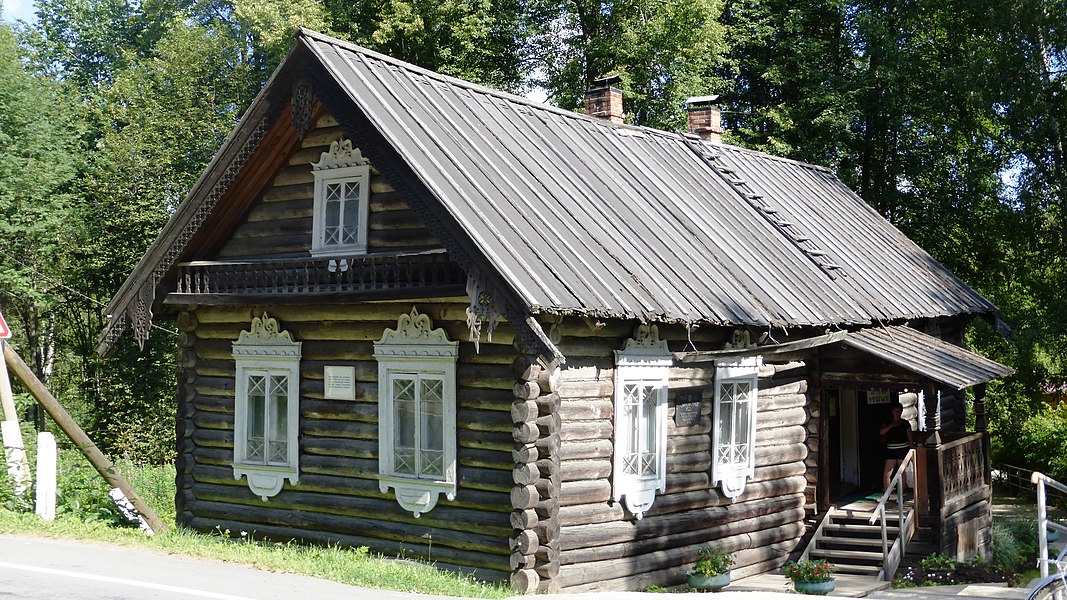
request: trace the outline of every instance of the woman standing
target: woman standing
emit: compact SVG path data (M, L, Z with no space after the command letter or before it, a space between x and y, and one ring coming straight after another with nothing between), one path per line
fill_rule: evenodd
M885 453L885 459L883 471L883 490L888 488L894 471L901 465L909 450L911 443L912 431L910 423L902 419L903 406L897 401L890 409L890 419L880 427L879 432L884 441Z

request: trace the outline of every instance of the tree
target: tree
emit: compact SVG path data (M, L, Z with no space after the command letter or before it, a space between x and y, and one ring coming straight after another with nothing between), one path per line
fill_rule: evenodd
M550 99L561 108L579 109L585 91L595 80L608 75L621 76L628 121L633 123L671 130L681 129L685 123L684 101L690 96L714 94L726 87L715 71L724 52L723 29L718 20L721 9L720 0L672 0L668 2L597 0L575 0L567 2L549 1L539 7L540 18L547 18L549 26L534 37L532 43L537 68L532 74L534 84L548 90Z

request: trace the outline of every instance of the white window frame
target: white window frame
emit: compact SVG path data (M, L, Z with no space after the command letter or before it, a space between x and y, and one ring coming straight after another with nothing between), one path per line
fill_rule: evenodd
M754 475L755 459L755 438L758 407L758 392L759 370L762 365L762 356L736 358L716 360L716 374L712 429L712 483L720 485L723 493L729 498L734 499L742 494L748 479ZM746 382L749 386L747 423L735 423L735 427L730 428L731 440L723 440L720 424L722 418L723 386ZM745 460L724 464L720 464L720 456L724 443L731 443L736 439L735 435L738 427L746 427L748 444Z
M363 157L359 149L353 148L351 140L343 139L332 143L330 151L322 153L319 163L313 163L314 195L313 232L311 254L315 257L338 257L365 254L367 250L369 206L370 169L367 159ZM359 220L356 233L356 241L348 244L326 244L326 200L325 196L328 185L358 183L359 187L358 205L356 213ZM345 211L343 205L340 212L342 228Z
M411 312L399 317L397 329L386 329L381 340L375 343L374 355L378 362L379 446L379 487L384 494L393 489L398 503L417 517L435 508L441 494L454 501L456 495L456 365L458 358L458 342L448 340L446 332L442 329L434 329L430 318L413 307ZM442 477L430 477L397 472L395 465L393 381L399 377L431 378L442 380L442 426ZM416 427L421 429L421 420L416 416ZM421 446L414 449L419 456Z
M627 510L639 520L654 502L657 492L666 492L667 405L670 367L674 361L666 342L659 339L657 325L643 325L637 327L634 337L628 340L622 350L616 350L616 365L614 383L614 442L612 484L614 502L622 501ZM628 416L626 389L634 384L655 394L652 426L642 422L645 413L638 411L636 428ZM635 432L642 437L650 430L657 432L655 441L638 439L637 447L654 453L654 472L650 474L632 473L628 470L626 448L630 447Z
M249 331L242 331L237 342L233 343L232 350L236 368L233 472L236 479L246 478L249 488L264 501L280 492L286 479L294 486L299 482L299 395L301 342L294 342L288 332L280 330L278 322L265 313L260 317L254 317ZM247 430L249 378L258 375L287 378L286 433L286 461L268 462L248 459L248 434ZM269 399L265 399L267 409L269 410ZM265 426L265 437L270 428Z

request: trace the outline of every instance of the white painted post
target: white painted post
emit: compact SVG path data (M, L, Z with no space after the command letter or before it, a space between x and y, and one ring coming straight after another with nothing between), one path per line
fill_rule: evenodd
M29 470L9 377L6 364L0 365L0 405L3 409L2 435L7 471L14 485L16 495L20 497L24 495L29 485ZM0 338L0 353L5 341Z
M44 520L51 521L55 519L56 501L57 446L54 435L48 431L38 433L37 452L36 514Z
M1038 554L1038 564L1041 578L1048 577L1049 572L1048 557L1049 559L1047 534L1046 492L1044 475L1038 472L1034 472L1031 478L1031 482L1037 485L1037 521L1039 545Z

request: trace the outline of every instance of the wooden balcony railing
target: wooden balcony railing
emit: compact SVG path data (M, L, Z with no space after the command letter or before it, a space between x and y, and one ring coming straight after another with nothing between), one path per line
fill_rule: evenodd
M937 462L941 483L940 495L943 514L950 514L963 507L972 504L988 494L988 485L983 444L983 433L970 433L942 443L937 449Z
M368 292L429 288L463 287L467 280L465 272L442 253L399 255L367 255L339 259L307 258L246 262L230 262L200 261L180 264L175 293L181 295L269 295Z

